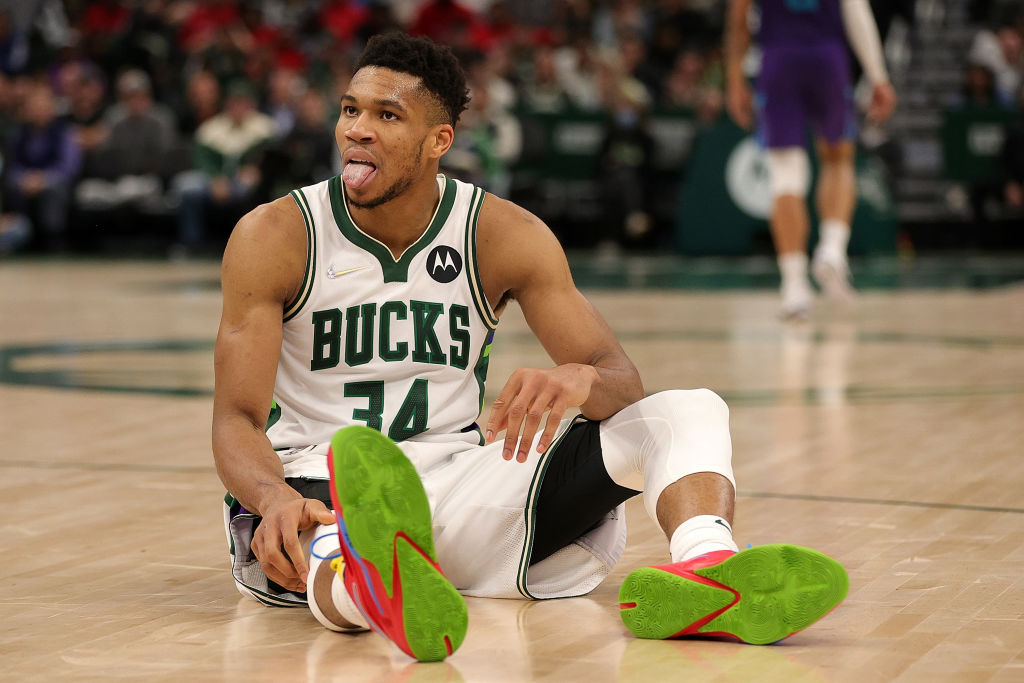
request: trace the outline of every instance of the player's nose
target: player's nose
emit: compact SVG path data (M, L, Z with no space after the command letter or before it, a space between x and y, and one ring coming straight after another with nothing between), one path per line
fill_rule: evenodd
M365 113L361 113L351 124L345 132L345 136L350 140L363 143L372 142L375 138L375 134Z

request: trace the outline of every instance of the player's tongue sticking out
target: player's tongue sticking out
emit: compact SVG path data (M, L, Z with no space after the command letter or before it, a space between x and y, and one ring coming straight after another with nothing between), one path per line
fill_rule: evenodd
M376 167L370 163L358 161L350 161L345 166L343 172L342 177L346 185L351 188L358 188L365 184L368 180L376 174Z

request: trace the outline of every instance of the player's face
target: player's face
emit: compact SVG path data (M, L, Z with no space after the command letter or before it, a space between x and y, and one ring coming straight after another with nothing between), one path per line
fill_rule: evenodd
M438 124L430 125L429 121L435 105L420 87L420 78L380 67L364 67L354 75L341 101L341 113L336 128L336 137L342 157L343 169L342 177L350 204L360 208L373 208L398 197L426 173L433 174L429 160L435 156L433 146Z

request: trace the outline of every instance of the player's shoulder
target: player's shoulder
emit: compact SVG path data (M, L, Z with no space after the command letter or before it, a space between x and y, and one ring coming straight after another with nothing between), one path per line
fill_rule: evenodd
M237 223L232 233L233 238L236 234L250 238L258 238L271 241L285 240L300 234L305 235L304 222L300 208L291 196L287 195L257 206L245 214Z
M477 230L477 241L481 249L492 247L497 248L506 253L524 250L550 248L560 248L554 235L546 224L530 211L509 200L487 193L481 207Z
M288 195L255 207L244 215L234 227L225 250L222 268L224 277L236 276L245 279L251 274L258 274L259 278L273 288L290 289L295 279L300 280L305 270L307 251L307 235L301 211L295 201Z
M530 211L512 202L488 193L481 208L477 234L477 258L487 294L492 303L499 301L509 292L516 293L533 283L553 281L563 282L570 281L565 255L557 238L547 225Z
M288 195L260 205L247 212L233 228L225 253L226 256L233 252L240 252L252 256L264 253L275 258L285 258L293 254L305 258L306 248L306 229L301 211L295 201Z

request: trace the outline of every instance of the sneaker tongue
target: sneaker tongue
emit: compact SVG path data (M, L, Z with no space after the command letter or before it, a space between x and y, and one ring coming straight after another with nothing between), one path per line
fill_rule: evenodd
M346 185L353 188L357 188L363 185L371 175L376 171L375 167L363 163L349 162L344 167L342 176Z

